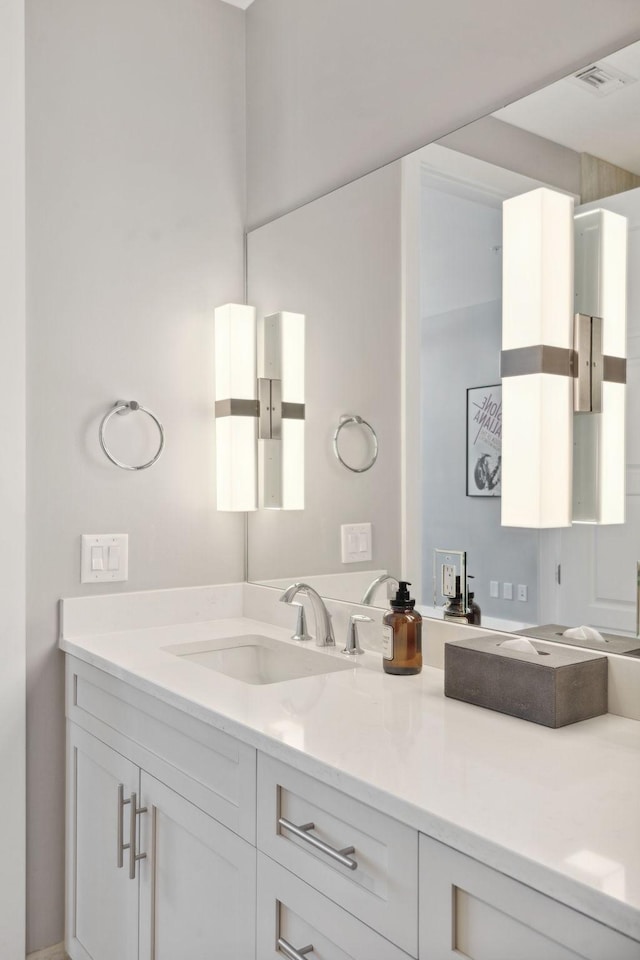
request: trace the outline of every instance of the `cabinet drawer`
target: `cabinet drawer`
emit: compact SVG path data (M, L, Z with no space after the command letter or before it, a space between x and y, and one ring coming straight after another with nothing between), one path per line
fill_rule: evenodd
M251 843L255 843L256 753L254 749L209 725L136 689L129 684L74 658L66 656L66 712L68 718L169 786L179 794Z
M310 960L325 958L332 960L409 960L408 956L388 941L264 855L258 853L258 866L257 960L270 960L274 958L294 960L295 954L288 951L287 944Z
M417 956L417 926L418 833L407 826L284 764L260 754L258 760L258 803L257 824L258 848L411 955Z
M609 960L640 960L639 943L443 844L420 835L420 960L453 960L462 956L475 960Z

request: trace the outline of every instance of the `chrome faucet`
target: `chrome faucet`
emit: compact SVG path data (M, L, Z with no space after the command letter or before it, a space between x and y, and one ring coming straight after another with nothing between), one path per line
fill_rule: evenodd
M363 604L371 604L374 596L379 586L383 583L389 581L393 582L398 586L398 579L388 574L383 574L372 581L367 588L361 602Z
M319 646L334 646L335 642L330 616L322 598L312 586L302 582L295 582L281 595L280 600L285 603L290 604L298 594L309 597L314 611L315 623L315 643Z

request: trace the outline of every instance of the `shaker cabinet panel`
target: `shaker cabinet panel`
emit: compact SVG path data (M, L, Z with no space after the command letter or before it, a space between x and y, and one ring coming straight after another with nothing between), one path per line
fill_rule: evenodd
M71 657L66 657L66 708L68 718L128 757L159 780L170 784L181 794L208 814L251 842L255 841L255 804L256 752L254 748L184 712L132 687L96 668Z
M417 929L418 833L406 825L293 768L260 753L258 763L258 803L257 824L258 848L408 953L417 957Z
M147 812L141 831L141 846L147 854L141 868L140 917L140 960L252 960L255 954L255 849L233 833L151 776L142 771L141 793Z
M615 960L640 960L640 944L570 908L441 843L420 835L420 960L453 960L462 956L474 960Z
M119 806L119 784L123 786L123 796L127 798L139 788L139 771L136 766L116 752L72 724L68 724L67 803L67 865L66 870L67 898L66 949L72 960L136 960L138 952L138 881L129 879L129 851L123 850L122 867L118 867L118 823L122 824L122 843L129 843L129 818L125 809Z
M257 960L296 960L296 951L310 960L401 960L410 960L409 956L344 910L264 855L258 852L258 895Z

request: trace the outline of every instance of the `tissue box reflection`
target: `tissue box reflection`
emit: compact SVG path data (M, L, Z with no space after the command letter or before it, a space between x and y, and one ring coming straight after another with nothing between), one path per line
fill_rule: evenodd
M501 646L506 638L493 636L445 642L445 696L555 728L607 713L607 683L608 657L580 650L552 649L542 644L532 644L534 652Z

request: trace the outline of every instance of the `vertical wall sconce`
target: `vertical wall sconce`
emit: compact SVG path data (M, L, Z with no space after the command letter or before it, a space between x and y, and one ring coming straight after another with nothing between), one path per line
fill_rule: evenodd
M600 209L574 217L571 197L541 188L503 203L503 351L501 357L503 396L502 525L543 528L571 526L572 522L624 523L624 452L626 359L626 218Z
M216 431L218 494L218 510L254 510L258 508L295 510L304 508L304 382L305 318L302 314L283 312L259 319L256 326L256 308L232 304L228 304L215 310L216 364Z
M573 199L544 188L507 200L503 205L503 306L501 370L502 378L502 525L524 527L563 527L571 524L573 386L570 363L573 346Z
M252 511L257 509L257 456L256 433L257 393L256 360L256 312L254 307L236 304L227 304L215 309L215 387L217 508L226 511Z
M608 524L625 523L625 429L627 249L628 219L610 211L594 210L575 216L576 311L578 311L576 337L586 340L587 349L577 341L579 375L576 380L576 412L574 418L574 457L573 522ZM584 377L590 371L585 360L591 350L591 376Z
M304 508L304 393L305 315L288 312L281 312L260 319L258 323L258 388L260 407L258 434L258 474L259 506L263 508L295 510Z

